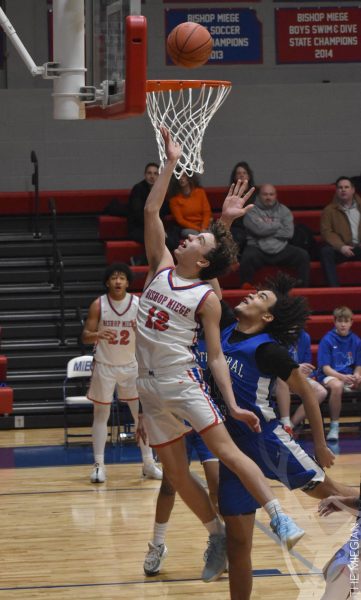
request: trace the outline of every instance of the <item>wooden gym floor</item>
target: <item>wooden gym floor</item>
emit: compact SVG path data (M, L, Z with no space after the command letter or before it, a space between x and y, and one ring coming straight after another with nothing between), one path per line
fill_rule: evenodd
M89 444L63 448L63 430L15 430L0 432L0 517L1 521L0 570L0 600L39 599L43 600L190 599L225 600L229 598L227 575L215 583L205 584L200 579L207 536L205 530L181 501L177 500L167 534L168 557L163 564L161 574L153 578L145 578L142 567L144 557L151 534L159 482L142 479L140 462L128 463L126 446L121 451L121 460L107 466L107 483L96 486L89 482L91 451ZM300 492L290 493L282 485L271 483L277 495L287 510L307 532L291 554L284 553L269 531L267 516L263 510L258 511L253 553L254 583L252 600L318 600L322 596L324 585L320 571L327 560L349 537L354 519L346 513L339 513L322 520L316 514L317 503ZM357 438L348 452L339 455L330 473L333 478L356 487L360 480L361 446ZM192 462L192 470L202 476L202 470L198 463Z

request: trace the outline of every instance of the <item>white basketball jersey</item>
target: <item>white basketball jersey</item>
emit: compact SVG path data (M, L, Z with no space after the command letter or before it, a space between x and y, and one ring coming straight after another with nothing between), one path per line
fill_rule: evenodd
M100 316L98 330L106 329L111 329L117 332L116 340L112 343L107 340L102 339L96 344L95 360L100 363L116 366L128 364L135 361L135 326L139 300L137 296L127 293L125 297L122 301L114 301L107 295L100 296Z
M191 347L196 343L199 324L197 317L197 312L208 295L213 292L212 286L199 280L188 280L175 275L174 268L167 268L157 273L140 298L137 320L136 343L136 355L139 367L150 370L180 365L186 366L195 362L195 356Z

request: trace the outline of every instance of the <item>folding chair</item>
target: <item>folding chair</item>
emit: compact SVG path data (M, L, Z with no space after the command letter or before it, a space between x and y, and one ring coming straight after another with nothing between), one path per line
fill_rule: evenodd
M85 434L79 433L69 433L69 413L86 413L93 412L93 402L86 396L92 372L93 356L89 355L81 355L70 360L67 365L67 373L63 385L64 413L64 442L67 447L69 438L74 437L78 438L91 437L90 433ZM120 427L119 420L118 400L113 399L111 410L111 421L110 438L113 445L119 438Z

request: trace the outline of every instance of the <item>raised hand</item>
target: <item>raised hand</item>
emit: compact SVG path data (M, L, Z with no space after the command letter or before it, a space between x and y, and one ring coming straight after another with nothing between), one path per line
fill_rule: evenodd
M226 225L230 226L235 219L243 216L254 207L253 203L247 206L244 206L256 189L253 187L246 191L249 183L245 181L238 180L236 184L231 185L222 207L222 214L221 219Z
M163 138L165 146L165 151L168 161L177 161L181 157L182 153L182 147L176 142L174 142L169 131L165 127L161 127L160 132Z

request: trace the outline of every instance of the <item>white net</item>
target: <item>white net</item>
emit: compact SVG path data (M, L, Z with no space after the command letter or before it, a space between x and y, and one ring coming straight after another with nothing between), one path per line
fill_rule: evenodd
M231 89L231 82L193 81L148 81L147 100L147 110L155 132L160 158L160 167L162 168L166 159L163 139L160 132L160 127L165 127L170 131L172 138L182 146L182 155L177 164L174 175L179 179L183 172L190 176L194 173L204 173L204 163L201 156L202 143L205 130L212 117L224 101Z

